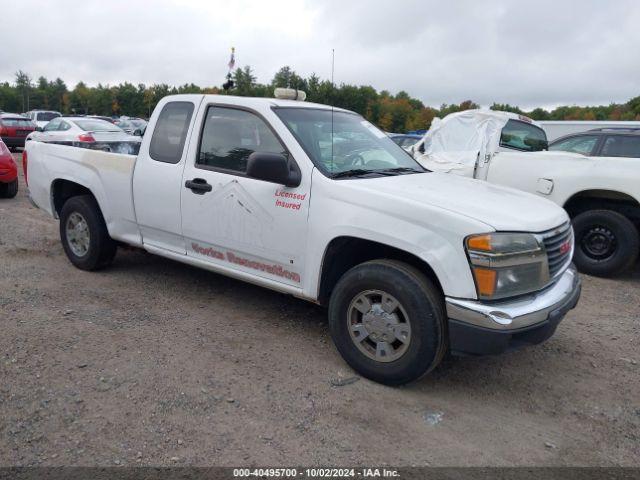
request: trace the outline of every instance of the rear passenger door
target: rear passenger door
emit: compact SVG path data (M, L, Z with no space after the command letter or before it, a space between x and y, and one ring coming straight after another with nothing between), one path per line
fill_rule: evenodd
M202 99L202 95L182 95L179 100L169 98L160 102L154 112L150 121L148 134L144 136L135 167L133 179L133 195L136 216L144 245L183 254L187 253L182 233L180 205L182 189L182 174L184 170L188 140L191 136L197 109Z
M303 172L301 185L291 188L246 176L247 159L252 152L281 153L295 161L267 120L258 112L233 106L211 104L201 110L197 124L202 126L197 144L191 146L183 177L181 195L183 230L188 255L224 269L232 269L293 287L301 288L306 244L310 183L310 174Z
M605 138L600 151L599 156L604 157L617 157L640 158L640 134L634 134L632 135L609 135Z

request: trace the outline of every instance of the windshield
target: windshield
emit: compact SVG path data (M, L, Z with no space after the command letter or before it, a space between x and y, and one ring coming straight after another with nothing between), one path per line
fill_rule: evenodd
M61 116L59 113L55 112L41 112L37 113L37 121L49 121L53 119Z
M500 146L525 151L540 151L548 148L547 138L545 132L540 128L534 125L521 121L510 119L502 129L500 141Z
M85 131L100 132L120 132L121 130L116 126L106 121L98 119L78 119L73 122L81 129Z
M307 108L275 108L276 113L296 138L314 163L325 175L332 176L345 172L352 172L364 175L395 169L411 172L424 172L423 168L409 155L397 145L384 133L358 115L350 113L326 110Z

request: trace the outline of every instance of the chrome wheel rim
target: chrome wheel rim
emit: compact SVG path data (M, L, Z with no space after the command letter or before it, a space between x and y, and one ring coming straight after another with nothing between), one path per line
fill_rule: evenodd
M350 337L360 352L369 358L379 362L391 362L397 360L405 354L411 341L411 327L410 320L404 308L396 298L388 293L380 290L367 290L356 295L350 303L348 311L348 326Z
M65 226L65 230L67 242L71 250L76 256L81 257L85 256L88 253L90 245L90 236L88 224L85 218L79 212L73 212L68 218Z

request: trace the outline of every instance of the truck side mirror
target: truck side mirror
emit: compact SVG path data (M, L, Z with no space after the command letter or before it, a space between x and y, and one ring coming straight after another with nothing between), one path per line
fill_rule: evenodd
M296 187L300 185L301 181L301 173L297 165L282 154L255 152L248 157L246 173L248 177L279 184L289 187Z

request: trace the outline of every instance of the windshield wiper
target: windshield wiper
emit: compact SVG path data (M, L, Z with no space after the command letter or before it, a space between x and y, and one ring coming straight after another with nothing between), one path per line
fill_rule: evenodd
M396 168L392 168L380 170L378 171L383 172L401 173L405 172L410 173L408 172L419 173L424 173L424 170L420 170L413 167L394 167Z
M341 178L354 177L369 174L375 174L380 173L374 170L356 169L351 169L353 170L348 170L340 172L334 173L330 178Z
M424 173L424 170L420 170L412 167L395 167L397 168L381 169L374 169L370 170L362 169L356 169L348 170L340 172L333 174L331 178L339 178L354 177L363 175L368 174L373 174L385 176L391 176L398 173Z

